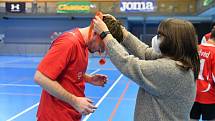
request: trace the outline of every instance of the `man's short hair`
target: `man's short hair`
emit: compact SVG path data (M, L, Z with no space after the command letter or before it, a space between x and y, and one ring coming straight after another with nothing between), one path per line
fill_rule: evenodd
M104 22L107 26L110 32L115 39L120 43L123 41L123 33L121 27L122 23L118 20L113 19L111 16L103 16L103 20Z

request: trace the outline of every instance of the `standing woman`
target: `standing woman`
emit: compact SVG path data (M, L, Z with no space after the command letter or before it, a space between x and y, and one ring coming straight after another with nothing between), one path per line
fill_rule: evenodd
M121 44L110 34L106 31L109 31L107 27L103 21L97 17L94 20L95 27L95 31L100 34L106 46L108 53L113 64L126 76L139 85L139 89L137 97L134 117L134 121L186 121L190 120L189 115L191 109L194 101L196 92L195 83L199 70L199 58L197 48L197 40L195 30L193 26L189 21L171 18L163 21L160 24L157 31L157 36L153 38L153 48L149 48L149 46L142 42L132 34L123 29L123 40ZM124 49L125 47L130 53L130 54Z

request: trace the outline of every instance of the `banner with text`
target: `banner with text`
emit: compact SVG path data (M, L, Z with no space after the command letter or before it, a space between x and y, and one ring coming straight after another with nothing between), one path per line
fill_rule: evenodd
M95 7L95 5L93 3L89 2L58 2L57 5L57 13L90 13L90 9Z
M121 0L120 3L120 11L123 12L138 12L136 13L143 12L155 12L157 8L157 0Z

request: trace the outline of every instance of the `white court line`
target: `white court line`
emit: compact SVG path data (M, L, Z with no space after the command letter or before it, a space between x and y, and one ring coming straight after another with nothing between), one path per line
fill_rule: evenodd
M106 70L117 71L117 69L115 68L100 68L101 70L105 70L106 72ZM95 70L97 68L91 68L88 70Z
M94 74L102 69L98 69L96 70L89 74Z
M15 119L25 113L31 110L39 105L39 102L34 105L30 107L19 113L7 120L5 121L11 121ZM89 74L93 74L101 70L99 69L96 70Z
M33 85L19 84L0 84L0 86L9 86L22 87L41 87L38 85Z
M115 86L123 76L122 73L114 83L103 96L97 103L95 106L98 107L101 103L106 97ZM92 114L91 112L90 114L85 117L82 121L87 121Z
M19 84L0 84L0 86L9 86L22 87L41 87L38 85L33 85ZM98 69L96 70L89 74L94 74L102 69Z
M25 113L31 110L39 105L39 102L30 107L21 112L7 120L5 121L11 121L15 119Z
M13 63L18 62L20 62L26 60L30 60L32 58L20 58L22 59L17 59L5 61L2 62L1 60L0 65Z
M40 94L36 94L32 93L28 94L24 93L20 93L8 92L0 92L0 95L11 95L15 96L13 95L18 96L40 96Z

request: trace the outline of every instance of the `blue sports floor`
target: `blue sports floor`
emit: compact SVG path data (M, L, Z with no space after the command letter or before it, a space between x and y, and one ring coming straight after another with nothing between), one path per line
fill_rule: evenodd
M33 82L33 78L37 65L41 61L42 57L34 57L12 56L0 56L0 121L36 121L36 115L38 103L40 99L41 88ZM86 87L86 96L92 99L94 103L98 108L93 114L82 118L83 121L132 121L136 97L138 86L120 73L111 63L109 59L104 66L100 66L98 63L99 58L90 58L87 72L92 74L99 73L108 75L109 80L105 87L97 87L87 84Z

